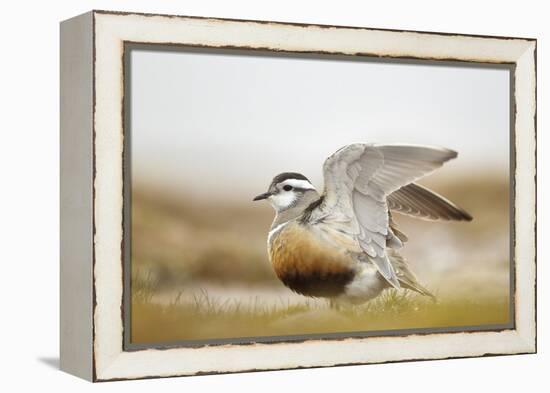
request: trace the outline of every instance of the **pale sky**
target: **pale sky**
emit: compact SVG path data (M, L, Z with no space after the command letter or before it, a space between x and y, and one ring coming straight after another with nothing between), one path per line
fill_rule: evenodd
M343 145L357 142L433 144L459 151L458 158L444 167L437 177L486 171L507 177L509 156L509 73L507 69L427 65L267 56L245 56L167 51L140 50L131 51L131 140L133 181L201 196L217 193L231 199L247 199L266 190L273 176L284 171L302 172L321 189L323 160Z

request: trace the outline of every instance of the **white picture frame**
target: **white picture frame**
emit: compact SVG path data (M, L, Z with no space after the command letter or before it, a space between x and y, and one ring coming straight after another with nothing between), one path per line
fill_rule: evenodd
M92 11L61 23L61 369L91 381L99 381L313 367L528 353L536 351L536 39L497 37L346 27L98 11ZM161 349L149 348L125 350L124 341L124 207L124 62L125 44L137 44L224 48L349 56L367 56L385 59L410 59L508 65L512 68L514 108L511 145L514 158L512 178L513 190L513 278L514 322L512 328L495 331L442 332L438 333L328 339L312 339L290 342L210 345Z

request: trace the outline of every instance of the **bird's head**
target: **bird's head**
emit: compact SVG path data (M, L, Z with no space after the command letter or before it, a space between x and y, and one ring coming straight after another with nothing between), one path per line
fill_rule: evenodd
M274 177L268 189L268 191L257 196L253 200L255 201L267 199L278 214L279 213L294 208L304 209L313 201L318 198L318 194L315 188L305 176L299 173L285 172Z

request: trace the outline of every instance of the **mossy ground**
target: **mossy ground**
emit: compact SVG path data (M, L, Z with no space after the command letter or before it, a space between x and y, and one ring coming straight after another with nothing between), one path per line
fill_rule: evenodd
M405 329L452 327L493 324L506 324L509 320L509 305L507 299L485 298L474 302L470 299L444 299L436 301L402 290L387 290L378 298L363 305L342 307L338 309L331 308L327 303L316 301L307 301L297 304L264 304L259 296L246 303L234 299L222 300L213 298L204 291L197 294L190 299L183 301L176 296L171 302L164 304L148 301L146 293L136 291L132 304L132 343L157 343L187 340L199 340L266 336L277 336Z
M281 285L267 259L266 237L273 214L270 206L253 204L250 200L235 202L176 195L158 190L135 187L132 191L132 247L131 251L132 295L132 341L138 343L156 343L190 340L263 336L276 336L420 328L452 327L507 323L509 319L509 219L508 180L485 176L473 177L469 174L463 178L453 178L449 184L426 184L462 206L474 216L473 222L429 222L396 215L396 223L410 237L402 251L421 282L431 290L439 292L438 303L406 291L387 291L380 297L364 305L333 310L326 302L299 297Z

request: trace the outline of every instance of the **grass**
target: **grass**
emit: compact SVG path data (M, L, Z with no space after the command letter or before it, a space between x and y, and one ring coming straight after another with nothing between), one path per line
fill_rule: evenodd
M267 258L266 237L273 215L272 209L266 205L253 205L249 199L231 203L222 199L198 199L188 195L176 195L160 190L135 187L132 191L132 255L131 260L132 282L132 342L137 343L157 343L178 341L263 336L276 336L420 328L428 328L507 323L509 319L508 214L508 182L493 177L479 176L452 180L449 184L426 184L467 209L475 218L470 223L432 223L397 215L396 220L410 239L402 251L421 281L429 288L443 291L438 302L404 291L387 291L380 297L364 305L334 310L325 302L293 296L277 279ZM278 291L285 300L274 304L273 291ZM238 295L224 289L245 288ZM196 290L197 287L209 288L210 292Z
M416 328L428 328L508 323L509 319L509 309L508 300L502 298L482 299L447 299L435 302L431 300L404 290L387 290L379 297L363 305L343 307L337 310L329 307L327 303L312 300L297 304L284 304L266 305L260 297L254 297L253 301L245 303L232 299L218 299L211 296L205 291L197 292L183 300L182 292L167 304L153 303L147 289L143 288L138 290L134 289L132 304L132 343L157 343L187 340L196 340L264 336L276 336L403 329Z
M225 284L229 282L244 285L276 285L278 281L267 259L266 238L273 216L273 211L266 203L258 205L247 199L240 202L228 202L223 199L198 199L188 195L175 195L164 191L134 186L132 193L132 269L151 272L160 285L172 289L193 284L198 281ZM452 246L454 252L460 248L460 259L471 264L476 270L493 262L488 259L500 262L503 256L493 251L500 250L508 251L508 183L491 177L453 179L452 184L426 184L467 209L475 218L470 223L441 223L427 222L395 214L395 221L411 240L404 249L406 257L421 268L424 263L426 242L438 242L438 247L442 248ZM428 233L436 236L436 241L426 237ZM444 264L446 260L440 260L437 265Z

